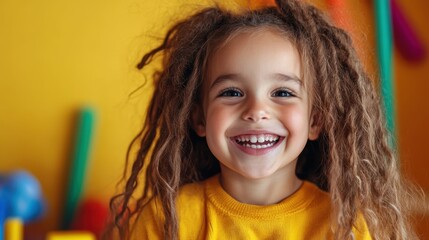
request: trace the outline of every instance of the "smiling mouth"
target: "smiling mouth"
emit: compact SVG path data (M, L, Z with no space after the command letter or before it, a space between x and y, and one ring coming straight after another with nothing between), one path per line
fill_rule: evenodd
M260 134L256 135L241 135L233 137L233 140L238 144L244 147L254 149L264 149L269 148L273 146L277 143L279 142L280 136L271 134Z

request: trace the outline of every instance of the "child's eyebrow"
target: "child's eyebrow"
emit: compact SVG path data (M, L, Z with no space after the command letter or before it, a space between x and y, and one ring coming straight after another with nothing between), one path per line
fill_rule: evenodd
M275 73L277 74L273 74L273 78L284 81L293 81L297 83L301 86L302 86L302 82L300 78L293 74L293 75L286 74L280 73Z
M218 76L213 82L210 87L210 89L214 87L216 85L229 80L234 80L239 79L241 78L239 74L225 74Z

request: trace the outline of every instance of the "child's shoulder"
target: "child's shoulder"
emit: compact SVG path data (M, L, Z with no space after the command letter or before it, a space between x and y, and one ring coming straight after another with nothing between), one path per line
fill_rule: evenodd
M200 205L204 203L206 198L206 191L207 185L209 185L213 182L215 177L217 176L215 176L208 179L198 182L188 183L181 187L178 196L178 204L185 203L189 206L191 204L193 204Z
M179 194L179 198L184 198L182 197L188 198L192 198L198 195L200 195L204 194L204 186L206 179L205 181L197 182L190 183L186 184L180 188Z
M163 225L165 220L164 213L162 209L162 203L160 197L154 197L149 200L147 204L143 207L141 212L138 214L136 224L132 227L131 234L131 239L162 239ZM177 198L177 213L180 219L181 225L184 222L188 223L201 222L204 216L204 181L200 182L190 183L181 187ZM183 228L186 234L195 235L195 228Z

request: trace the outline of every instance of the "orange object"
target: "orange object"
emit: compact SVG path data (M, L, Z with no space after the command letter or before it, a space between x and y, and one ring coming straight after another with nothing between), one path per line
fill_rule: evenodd
M327 0L328 9L332 18L336 25L344 29L350 29L350 25L347 13L347 6L344 0Z

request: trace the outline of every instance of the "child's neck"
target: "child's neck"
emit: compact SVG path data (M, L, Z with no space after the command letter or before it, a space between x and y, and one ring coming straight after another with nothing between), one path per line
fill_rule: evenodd
M295 172L293 171L289 173L281 172L266 178L256 179L252 179L246 178L236 173L226 170L228 171L222 171L220 178L221 184L224 190L236 200L243 203L255 205L269 205L278 203L298 190L303 181L296 177Z

